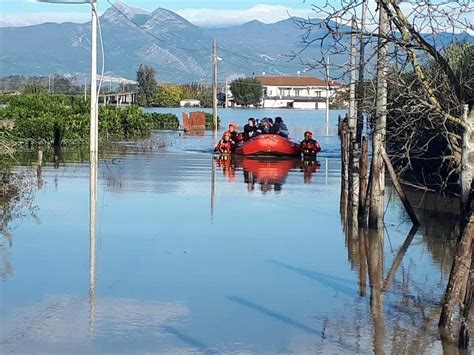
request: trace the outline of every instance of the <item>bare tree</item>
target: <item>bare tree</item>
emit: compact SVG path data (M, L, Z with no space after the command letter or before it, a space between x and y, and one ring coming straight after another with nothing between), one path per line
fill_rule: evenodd
M365 30L359 32L362 43L366 49L367 55L364 61L359 61L359 66L363 68L365 81L359 84L359 93L365 92L365 96L358 95L358 108L376 125L376 89L377 45L388 44L387 58L389 67L387 82L389 92L387 107L387 145L400 175L413 180L418 185L435 185L443 189L456 181L460 166L460 140L464 124L461 118L463 104L473 105L474 67L474 45L470 43L453 45L452 43L469 37L466 31L472 31L473 25L468 21L474 12L474 6L471 2L462 0L434 4L428 1L404 2L399 5L397 0L381 0L376 2L369 0L365 22L357 27ZM354 17L360 24L364 1L350 1L342 0L337 3L327 1L324 5L312 5L317 18L296 21L300 28L304 31L303 42L306 46L321 46L321 58L307 64L317 71L324 67L323 58L329 54L344 57L342 64L334 65L334 79L344 79L349 71L348 59L351 30L349 22ZM387 14L390 28L380 34L376 33L378 18L377 14L381 8Z

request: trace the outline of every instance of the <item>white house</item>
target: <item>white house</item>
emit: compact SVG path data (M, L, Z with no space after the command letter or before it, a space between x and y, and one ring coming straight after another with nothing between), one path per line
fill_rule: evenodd
M330 98L343 87L340 83L333 81L326 82L315 77L305 76L261 76L256 78L262 83L263 91L262 106L265 108L291 108L314 109L326 109L326 97Z
M194 99L184 99L180 101L180 107L200 107L201 103L200 104L200 100Z

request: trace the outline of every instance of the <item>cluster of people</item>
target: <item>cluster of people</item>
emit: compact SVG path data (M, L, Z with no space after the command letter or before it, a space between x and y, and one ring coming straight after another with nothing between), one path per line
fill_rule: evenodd
M236 146L241 142L245 142L258 135L263 134L276 134L288 139L289 133L288 128L281 117L276 117L274 122L272 118L266 117L259 121L253 118L249 118L247 123L244 127L243 132L237 132L238 127L236 123L230 123L227 131L225 131L221 139L215 147L215 151L222 154L226 154L234 152ZM313 135L311 131L306 131L304 134L304 139L300 144L303 155L314 155L321 150L319 143L313 139Z

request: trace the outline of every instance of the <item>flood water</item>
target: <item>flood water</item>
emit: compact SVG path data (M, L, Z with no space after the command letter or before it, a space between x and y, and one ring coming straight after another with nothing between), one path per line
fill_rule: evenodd
M332 111L327 137L324 111L250 110L220 110L223 126L233 120L243 124L248 117L283 116L293 137L300 139L305 129L313 129L323 148L316 162L302 162L292 159L218 159L211 152L216 138L211 134L186 136L179 132L156 132L156 141L168 143L164 148L153 148L150 142L126 142L117 147L100 153L95 241L91 247L89 229L89 166L86 155L64 153L55 164L51 153L45 154L46 163L38 177L35 169L21 167L33 184L31 192L19 199L3 204L2 233L0 237L0 353L41 354L164 354L337 354L363 353L430 354L443 352L436 325L439 317L439 306L449 274L457 228L449 212L418 211L424 224L415 234L409 234L411 226L395 194L387 191L386 228L380 232L350 233L341 219L339 143L335 128L338 111Z

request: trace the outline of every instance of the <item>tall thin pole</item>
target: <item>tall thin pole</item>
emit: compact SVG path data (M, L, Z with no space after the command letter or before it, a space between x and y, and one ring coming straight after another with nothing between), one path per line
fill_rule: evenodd
M326 136L330 135L329 134L329 98L330 94L329 77L330 73L329 72L329 57L327 57L326 60L326 106Z
M351 23L351 41L350 64L350 86L349 109L349 116L348 125L349 125L351 141L354 141L356 133L356 78L356 33L356 21L354 16Z
M87 99L87 77L85 77L84 80L84 101L88 100Z
M359 42L360 40L359 57L359 65L357 93L357 122L356 139L359 144L362 140L363 122L363 104L365 97L364 75L365 67L365 45L364 36L365 26L367 7L367 2L368 1L364 0L362 4L362 11L360 29L360 35Z
M214 38L212 41L212 92L213 114L213 119L214 131L217 131L217 50L216 41Z
M96 234L96 215L98 164L98 118L97 85L97 17L96 6L97 0L91 0L92 10L91 63L90 114L90 203L90 249L89 292L89 330L92 334L94 330L95 314L95 282L96 278L95 274Z
M371 167L371 180L369 218L369 227L374 228L383 227L384 198L385 180L385 168L382 153L385 148L386 124L387 94L387 55L388 47L386 38L389 30L389 23L388 16L383 6L379 5L379 33L378 44L377 77L376 90L377 96L376 100L375 123L375 128L373 136L373 155Z
M97 80L97 16L96 7L97 1L93 0L91 3L92 7L92 27L91 50L92 55L91 58L91 82L90 95L91 99L90 108L90 154L91 164L96 165L98 160L98 123ZM91 168L91 173L96 170ZM94 184L91 184L91 188L93 188Z
M48 78L48 93L51 93L51 76L49 73Z
M226 78L225 83L225 108L228 108L228 89L227 84L228 86L227 80Z

